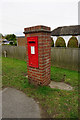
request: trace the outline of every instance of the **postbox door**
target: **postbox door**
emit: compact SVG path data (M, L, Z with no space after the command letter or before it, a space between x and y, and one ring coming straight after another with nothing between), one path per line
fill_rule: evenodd
M38 37L29 37L27 38L28 46L28 56L29 62L29 66L38 68Z

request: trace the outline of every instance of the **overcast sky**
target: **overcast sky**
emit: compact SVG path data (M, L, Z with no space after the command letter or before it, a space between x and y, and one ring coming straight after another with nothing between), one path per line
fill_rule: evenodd
M45 25L51 27L51 30L55 29L57 27L69 25L77 25L78 23L78 1L80 0L0 0L0 33L4 34L2 35L9 34L13 34L13 33L17 35L24 35L23 32L25 27L29 27L37 25Z

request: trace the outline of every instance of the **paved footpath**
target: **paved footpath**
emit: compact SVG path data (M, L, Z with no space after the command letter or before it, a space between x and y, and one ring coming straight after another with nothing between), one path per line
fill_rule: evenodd
M2 93L2 118L41 118L39 106L38 105L32 98L28 97L22 92L13 88L5 88Z

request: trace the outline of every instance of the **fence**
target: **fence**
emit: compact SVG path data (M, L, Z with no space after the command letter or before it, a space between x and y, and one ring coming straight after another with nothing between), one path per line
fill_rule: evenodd
M9 57L19 59L27 61L26 60L26 48L22 46L13 46L3 45L2 48L2 53L4 56L4 51L8 52L7 53L7 57Z
M79 57L80 49L78 48L55 48L55 47L51 49L51 64L57 67L65 68L73 70L77 70L78 71L79 70L80 60L79 62Z
M73 70L78 70L80 64L79 57L80 53L79 55L80 51L80 48L58 48L54 47L52 48L51 49L51 64L54 66L58 67L65 68ZM7 57L10 57L18 59L25 60L26 62L26 48L22 46L11 46L3 45L2 48L2 52L4 56L4 51L7 51Z

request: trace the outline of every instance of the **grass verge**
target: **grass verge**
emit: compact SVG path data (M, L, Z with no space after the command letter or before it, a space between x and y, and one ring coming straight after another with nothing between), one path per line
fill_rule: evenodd
M2 61L2 83L3 87L13 87L17 89L21 90L27 95L33 98L38 101L39 101L39 105L40 105L45 114L45 117L56 118L78 118L78 73L75 71L68 70L54 67L51 67L51 79L55 81L63 81L70 84L70 85L74 87L75 88L71 91L62 90L56 89L52 89L48 87L36 87L28 83L28 79L26 78L27 68L26 66L26 62L20 60L9 58L4 58L3 56Z

